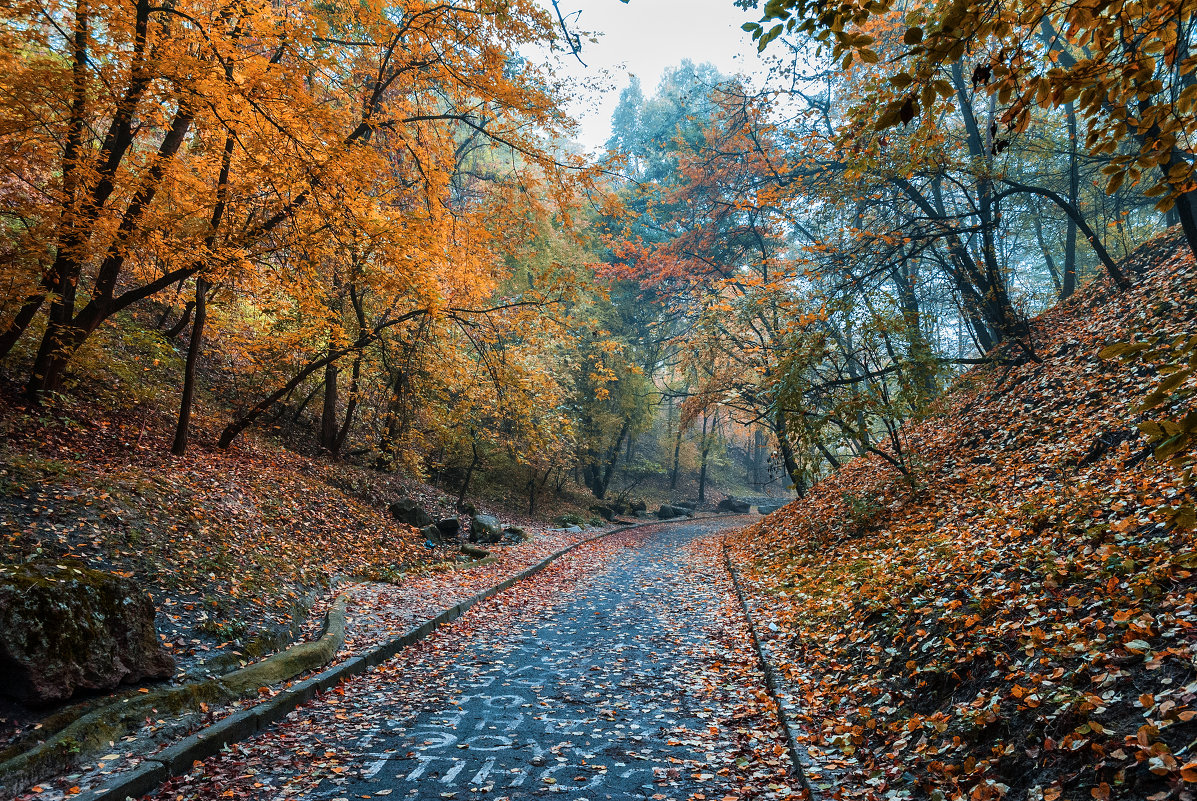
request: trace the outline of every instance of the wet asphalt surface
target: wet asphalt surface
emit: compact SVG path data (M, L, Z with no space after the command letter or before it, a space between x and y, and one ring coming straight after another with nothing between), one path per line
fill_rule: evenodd
M399 698L382 688L371 697L378 724L351 745L357 764L348 775L323 782L309 798L514 799L559 795L572 799L688 798L697 791L718 799L720 778L709 771L721 742L708 734L713 721L692 686L697 661L711 659L702 626L693 623L721 615L717 594L687 568L686 543L730 525L716 520L620 534L620 555L580 580L565 599L527 611L513 610L510 628L500 637L481 637L467 645L447 668L441 685L424 700Z

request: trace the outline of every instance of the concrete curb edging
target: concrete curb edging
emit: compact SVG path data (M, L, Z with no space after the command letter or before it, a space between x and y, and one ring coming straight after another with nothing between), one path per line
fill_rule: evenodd
M442 612L405 633L305 680L294 684L268 700L233 714L184 738L144 761L132 770L119 774L78 797L87 801L127 801L147 794L171 778L186 773L194 763L216 754L231 744L248 738L281 720L290 712L349 677L380 665L407 647L425 638L438 628L457 619L473 606L540 572L561 557L582 546L612 535L644 527L673 523L690 522L696 518L682 518L674 520L658 520L622 526L573 543L514 575Z
M723 539L722 546L725 565L732 580L734 589L745 616L753 646L765 677L766 689L776 705L778 718L786 737L786 746L796 775L811 801L819 801L824 796L808 781L807 770L813 765L805 749L798 743L795 724L787 714L779 690L780 683L776 671L768 660L758 635L749 605L741 587L739 576L731 561L726 538Z

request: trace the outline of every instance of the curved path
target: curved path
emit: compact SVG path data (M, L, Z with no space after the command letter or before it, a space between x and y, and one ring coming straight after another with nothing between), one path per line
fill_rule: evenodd
M776 719L761 698L761 683L726 574L719 565L716 533L743 519L670 524L616 534L578 550L541 574L479 606L450 627L370 674L355 678L296 712L283 724L163 788L160 795L233 797L328 799L531 798L559 794L571 799L691 799L790 795Z

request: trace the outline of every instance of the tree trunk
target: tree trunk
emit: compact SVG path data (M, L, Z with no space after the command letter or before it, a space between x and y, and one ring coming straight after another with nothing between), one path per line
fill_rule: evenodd
M178 418L174 439L171 448L171 453L177 456L184 456L188 447L190 422L194 396L196 376L196 366L202 350L203 339L206 317L207 295L209 284L204 278L197 278L194 306L194 319L186 359L183 385Z
M456 509L460 512L463 508L465 503L465 499L474 472L479 463L480 458L476 442L471 441L471 452L472 456L471 461L467 469L456 503Z
M619 454L630 429L630 420L625 420L617 437L610 447L602 462L593 461L585 466L583 470L583 478L586 485L598 501L604 499L618 461Z
M527 482L528 500L528 515L532 516L535 512L538 486L537 481L537 472L535 467L529 466L529 477Z
M338 370L336 361L330 361L324 368L324 382L325 388L321 416L321 425L319 435L319 442L322 449L331 454L335 453L338 430ZM328 351L332 352L334 345L330 342Z
M197 301L193 301L186 302L186 304L179 321L166 331L164 335L168 339L173 339L179 336L191 322Z
M116 286L133 239L141 230L140 226L146 210L153 202L161 183L167 162L173 158L182 145L193 120L193 112L184 104L180 104L160 145L151 167L128 203L96 274L90 301L75 315L76 290L82 267L79 257L88 232L73 225L65 234L44 286L54 295L50 317L26 390L27 395L35 404L46 394L58 390L66 367L83 342L112 314L198 271L198 265L175 272L115 297ZM89 203L103 205L113 190L112 182L106 178L97 183ZM138 15L149 14L150 7L146 0L138 0ZM98 207L88 211L88 226L100 215ZM132 143L132 134L125 130L126 150Z
M65 200L64 219L71 223L60 237L55 261L41 281L41 291L27 298L9 326L0 337L0 359L5 358L23 335L43 304L48 294L62 291L60 276L66 263L77 254L66 250L82 244L79 233L73 229L78 222L75 218L80 206L79 176L85 128L90 33L89 28L90 9L88 0L76 0L72 47L72 100L61 170ZM138 5L137 31L144 33L143 20L148 22L149 8L148 4ZM133 55L135 65L144 47L144 39L140 39ZM70 289L73 303L74 281Z
M359 392L360 374L363 355L362 351L357 351L352 368L345 415L340 428L336 435L332 451L333 455L339 456L349 433L359 400Z
M1041 218L1038 214L1033 215L1037 242L1039 245L1047 268L1058 296L1063 300L1061 276L1058 271L1046 240L1043 234Z
M401 385L403 374L399 373L393 381L387 408L384 430L379 445L379 457L375 464L376 469L383 470L389 469L394 464L403 423Z
M796 491L802 496L805 489L802 471L796 459L786 434L786 423L784 414L779 410L772 421L784 467Z
M26 389L27 399L38 404L46 395L60 390L65 370L74 354L93 329L80 328L69 319L63 322L62 315L70 308L59 298L52 304L50 323L42 339Z
M680 447L682 440L682 430L680 424L675 434L673 454L670 476L670 489L675 490L678 484L680 467Z
M1079 212L1079 189L1080 175L1078 154L1077 121L1073 104L1068 102L1065 106L1067 117L1067 130L1069 141L1069 188L1068 203ZM1064 300L1072 295L1076 287L1076 250L1078 226L1075 220L1070 216L1067 222L1063 274L1061 278L1060 299Z
M1187 243L1195 258L1197 258L1197 192L1189 192L1179 196L1176 201L1175 208Z

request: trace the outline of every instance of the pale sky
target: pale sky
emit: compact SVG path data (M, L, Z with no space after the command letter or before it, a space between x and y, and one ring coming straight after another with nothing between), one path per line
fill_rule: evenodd
M581 55L585 68L572 57L559 57L562 74L599 84L596 88L579 92L566 107L581 124L578 140L589 150L601 147L608 137L610 119L631 73L639 76L645 97L651 97L664 70L688 59L697 63L709 62L726 74L757 72L758 59L749 35L739 28L744 22L759 20L759 11L746 12L733 5L733 0L631 0L626 4L616 0L558 0L571 30L599 32L598 43L584 41ZM544 5L552 9L551 0L539 0Z

